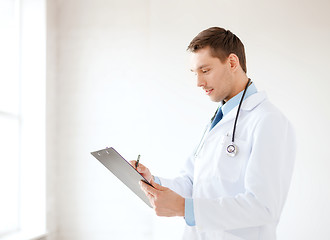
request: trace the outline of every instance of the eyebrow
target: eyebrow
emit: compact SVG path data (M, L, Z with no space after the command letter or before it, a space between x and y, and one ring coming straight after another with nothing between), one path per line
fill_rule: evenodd
M209 65L207 64L203 65L202 65L197 69L203 69L201 68L209 67Z
M200 65L202 66L198 67L198 69L202 69L203 68L211 66L208 64L204 64L206 65ZM195 71L193 69L189 69L193 72Z

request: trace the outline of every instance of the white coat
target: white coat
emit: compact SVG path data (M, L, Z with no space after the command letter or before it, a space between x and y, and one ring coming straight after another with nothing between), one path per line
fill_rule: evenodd
M238 152L235 157L231 157L226 154L226 148L230 142L235 118L237 111L237 106L227 114L223 118L212 130L207 133L203 147L197 157L191 156L187 161L181 175L174 179L160 178L162 185L170 188L185 198L193 198L196 227L186 226L183 239L192 240L276 240L276 229L288 192L294 165L296 144L294 131L292 126L285 116L268 100L265 93L259 91L244 100L240 112L235 135L235 143L238 147Z

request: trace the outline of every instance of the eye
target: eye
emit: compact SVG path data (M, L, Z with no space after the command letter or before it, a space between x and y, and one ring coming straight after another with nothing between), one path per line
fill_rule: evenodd
M207 69L202 69L202 71L201 69L202 73L206 73L210 71Z

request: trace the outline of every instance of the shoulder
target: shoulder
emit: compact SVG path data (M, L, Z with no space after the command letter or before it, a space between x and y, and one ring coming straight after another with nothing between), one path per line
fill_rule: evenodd
M282 111L276 106L266 97L260 104L255 107L251 112L253 116L250 116L254 119L255 127L255 131L259 133L265 131L269 133L278 134L282 132L285 134L290 133L290 135L295 135L294 128L292 124Z
M254 126L255 128L267 126L272 126L275 130L281 127L287 127L292 128L292 125L288 119L279 108L272 103L268 98L266 92L259 92L246 99L246 104L244 107L246 114L247 120L249 119L251 125L249 126Z
M273 104L268 98L266 93L264 92L258 92L246 100L247 102L245 109L258 119L262 119L272 117L280 118L285 119L287 120L286 116L282 113L282 111Z

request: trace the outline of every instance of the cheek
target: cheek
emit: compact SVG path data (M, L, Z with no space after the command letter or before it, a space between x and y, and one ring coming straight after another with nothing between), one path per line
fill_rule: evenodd
M219 85L221 85L226 84L226 83L228 80L229 79L229 75L228 71L225 70L227 69L223 69L220 71L215 72L214 77L214 82Z
M222 73L216 72L211 76L211 77L213 85L215 86L219 86L221 85L223 81L223 77Z
M225 69L222 69L218 71L216 72L218 73L216 73L219 78L224 78L227 74L228 71L224 68Z
M219 76L217 72L210 72L206 77L205 75L205 79L208 80L206 81L212 85L217 85L217 84L219 81Z

